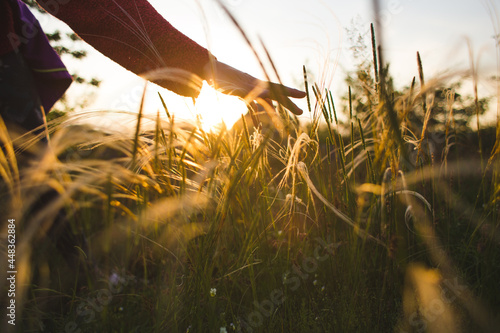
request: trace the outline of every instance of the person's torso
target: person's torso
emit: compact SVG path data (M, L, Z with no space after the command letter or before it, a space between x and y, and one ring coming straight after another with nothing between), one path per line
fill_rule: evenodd
M7 0L0 0L0 55L3 55L15 50L17 47L13 41L13 36L15 33L15 21L13 15L13 11L11 6Z

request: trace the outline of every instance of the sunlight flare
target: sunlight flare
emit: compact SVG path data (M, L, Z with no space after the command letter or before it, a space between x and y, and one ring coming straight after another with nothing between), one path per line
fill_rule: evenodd
M218 92L205 82L200 94L196 101L195 108L195 112L201 119L202 128L206 131L215 130L223 123L229 128L231 128L235 122L241 118L241 115L246 113L247 109L245 103L238 98L233 96L228 96Z

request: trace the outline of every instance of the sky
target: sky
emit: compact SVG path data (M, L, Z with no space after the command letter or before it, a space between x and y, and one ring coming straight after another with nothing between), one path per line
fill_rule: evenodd
M318 82L325 84L339 100L346 92L347 88L343 81L347 71L352 69L355 63L351 49L348 31L357 31L363 34L368 34L370 24L375 18L371 0L301 0L220 0L233 14L256 46L260 38L269 51L284 84L303 89L302 66L306 65L311 76ZM496 95L496 87L488 78L498 73L495 35L500 31L499 23L495 21L500 13L500 0L386 0L381 2L379 16L381 20L383 47L386 62L390 63L391 71L397 86L402 87L409 84L414 76L418 76L415 52L420 51L427 80L444 72L457 73L470 68L469 42L480 79L480 97ZM212 52L219 60L262 79L264 74L252 52L240 34L221 9L216 0L150 0L151 4L171 23L178 29ZM90 55L83 61L66 60L69 69L87 77L97 77L103 81L95 101L86 110L138 110L144 81L121 67L89 47L85 47ZM229 126L247 109L237 98L214 93L208 86L204 88L194 107L191 99L182 98L155 85L149 85L145 111L155 115L160 106L158 91L163 95L170 109L180 118L193 119L198 112L207 123L218 123L222 117ZM43 19L42 26L47 30L62 26L52 20ZM71 93L75 95L85 93L76 84ZM496 109L489 116L491 120L496 118ZM298 102L299 106L306 108L305 100ZM265 55L258 47L260 56Z

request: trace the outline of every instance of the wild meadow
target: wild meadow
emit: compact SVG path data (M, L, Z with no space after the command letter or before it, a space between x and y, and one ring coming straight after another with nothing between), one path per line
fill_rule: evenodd
M425 63L418 57L414 64L421 76L409 79L407 89L394 89L389 69L381 57L372 26L369 50L373 61L363 64L346 81L346 98L338 101L321 82L311 82L304 67L304 79L310 123L292 116L279 106L261 111L254 123L246 116L234 127L205 131L201 125L179 123L166 105L156 117L146 116L142 106L137 114L115 113L130 120L131 133L100 130L78 122L114 112L69 114L49 121L39 137L26 135L16 138L0 122L0 158L2 229L1 254L2 268L8 261L8 219L15 219L17 281L16 286L17 320L14 328L3 318L1 332L495 332L500 328L500 158L500 127L486 127L478 121L488 102L475 95L461 97L449 77L425 78ZM478 87L474 70L460 75ZM3 291L9 289L7 270L1 269ZM7 292L2 291L2 309L8 307Z

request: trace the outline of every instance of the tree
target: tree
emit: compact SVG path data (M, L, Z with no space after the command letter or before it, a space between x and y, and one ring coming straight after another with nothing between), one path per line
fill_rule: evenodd
M456 128L462 131L470 129L470 122L477 113L481 115L487 111L489 103L489 98L485 98L479 99L477 105L474 98L470 95L463 95L458 92L462 86L462 82L458 81L444 85L438 86L431 91L427 99L428 106L430 109L430 117L428 127L428 131L442 131L448 121L453 121ZM423 103L417 103L412 111L408 114L410 122L421 127L425 116L423 108ZM408 92L408 87L405 91Z
M444 131L448 121L452 121L455 128L461 131L470 130L470 123L478 112L481 116L488 110L489 98L478 99L477 103L473 96L459 93L463 84L461 80L453 82L440 82L431 87L427 87L425 92L418 89L415 78L409 86L399 89L394 87L392 77L390 76L389 65L382 69L386 74L386 88L390 97L398 107L400 119L415 133L420 133L424 124L424 120L428 109L423 108L430 108L429 118L426 129L431 132ZM343 99L346 104L350 102L355 115L364 117L374 111L373 107L377 101L377 86L373 58L373 49L369 48L370 42L370 32L360 32L353 23L353 28L347 30L347 35L351 44L352 57L357 63L355 70L348 72L345 81L351 89L351 96L345 94Z
M74 59L81 60L85 59L87 55L87 52L79 47L79 44L83 41L74 33L64 33L57 29L50 31L45 31L46 36L54 49L61 57L70 57ZM88 105L90 102L86 96L82 96L76 101L70 102L65 94L54 108L48 115L49 120L63 115L67 112L81 109ZM87 86L98 88L102 80L95 78L85 78L75 73L73 75L74 84L89 85ZM48 17L51 16L39 6L35 0L22 0L31 8ZM50 17L51 20L55 18Z

